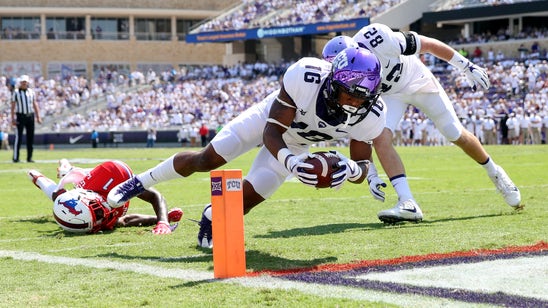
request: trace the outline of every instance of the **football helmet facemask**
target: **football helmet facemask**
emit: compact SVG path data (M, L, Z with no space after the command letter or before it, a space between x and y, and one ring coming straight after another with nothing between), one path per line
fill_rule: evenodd
M102 220L110 214L111 210L107 203L102 196L92 191L78 188L61 193L55 200L53 206L53 214L56 221L59 226L66 231L74 233L94 233L100 231Z
M352 116L366 116L377 100L380 94L381 74L381 66L378 58L367 49L359 47L350 47L339 52L333 61L332 68L327 87L330 104L336 106L346 113ZM352 96L363 100L361 107L355 107L347 105L341 105L338 103L339 95L342 90Z

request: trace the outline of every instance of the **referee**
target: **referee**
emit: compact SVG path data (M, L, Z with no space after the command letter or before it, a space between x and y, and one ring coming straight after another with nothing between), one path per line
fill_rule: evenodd
M28 88L30 80L28 75L22 75L19 80L19 87L13 91L11 103L11 114L12 126L16 126L16 130L13 155L13 162L17 164L20 160L19 154L22 141L23 130L26 130L27 162L35 162L32 160L35 124L35 119L39 124L41 123L40 112L38 105L35 99L35 92L31 89Z

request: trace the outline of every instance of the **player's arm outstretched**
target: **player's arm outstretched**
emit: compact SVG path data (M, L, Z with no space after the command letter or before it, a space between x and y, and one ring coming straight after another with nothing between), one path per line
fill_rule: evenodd
M476 90L478 85L487 90L490 86L490 81L485 69L473 63L448 45L434 38L421 35L418 35L420 42L420 53L429 53L439 58L448 62L448 63L464 72L473 90Z
M289 128L295 116L297 107L293 100L287 93L282 85L279 95L272 104L263 134L263 143L273 156L277 158L280 162L289 172L293 174L302 182L308 185L314 186L318 183L317 174L307 173L305 169L312 169L313 166L303 162L308 157L309 153L305 153L298 155L293 154L289 149L282 136Z
M168 211L166 202L164 198L159 191L151 187L144 190L141 194L136 197L147 202L151 204L156 214L156 219L157 226L151 231L155 234L167 234L171 233L170 225L168 219Z

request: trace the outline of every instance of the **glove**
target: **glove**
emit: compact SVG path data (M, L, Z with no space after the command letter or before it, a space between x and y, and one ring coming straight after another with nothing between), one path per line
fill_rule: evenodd
M171 229L169 224L163 221L159 221L156 226L152 231L153 234L158 235L170 234L172 233L172 229Z
M485 69L482 68L476 65L469 62L469 66L467 66L464 70L466 76L471 86L474 91L476 90L478 85L482 86L484 89L488 89L490 86L490 81Z
M307 185L314 186L318 183L318 179L316 174L307 172L306 169L312 170L314 168L313 165L304 162L308 157L312 157L310 153L305 153L298 155L292 155L288 156L286 163L286 167L288 171L289 171L303 183Z
M344 156L344 155L337 151L329 151L336 155L340 158L340 162L338 164L338 170L332 174L331 188L340 189L345 180L354 181L358 180L362 175L363 171L361 167L359 166L357 162Z
M73 167L67 159L63 159L59 160L59 165L57 168L57 178L60 179L62 178L73 169Z
M378 177L377 171L373 163L370 163L367 178L368 183L370 192L374 198L382 202L386 201L385 200L385 192L380 189L383 188L387 187L387 185L383 180Z

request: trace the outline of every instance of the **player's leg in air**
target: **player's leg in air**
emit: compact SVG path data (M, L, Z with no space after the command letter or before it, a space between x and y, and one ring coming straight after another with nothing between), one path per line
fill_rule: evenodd
M458 118L447 95L438 83L439 93L417 94L407 98L407 103L415 105L431 119L444 137L459 147L486 170L487 174L494 184L498 192L502 194L505 201L511 207L518 208L521 201L520 192L501 166L497 165L485 150L477 138L463 127ZM401 221L422 221L422 212L411 194L401 159L391 144L391 130L385 129L379 138L374 141L375 149L383 167L398 195L398 202L394 208L379 212L378 216L382 221L390 223ZM392 110L403 104L401 97L394 99L389 96L384 96L385 101ZM394 121L389 112L387 119L387 127L394 124L389 121Z

